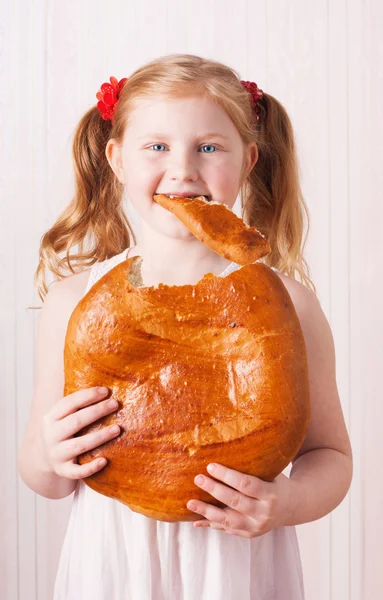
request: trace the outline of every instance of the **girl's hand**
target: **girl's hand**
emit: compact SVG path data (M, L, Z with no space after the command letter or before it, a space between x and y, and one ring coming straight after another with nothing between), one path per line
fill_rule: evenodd
M115 411L118 407L117 401L104 399L109 391L106 387L101 392L99 388L95 387L78 391L60 399L43 418L42 435L42 442L47 468L59 476L69 479L80 479L90 476L105 466L107 460L100 457L84 465L78 465L76 461L77 456L115 438L120 432L120 427L116 425L101 428L100 430L88 433L79 437L74 437L82 428Z
M293 506L294 482L283 474L278 475L272 482L266 482L260 479L217 464L209 464L207 469L215 479L200 474L194 480L197 485L228 507L223 509L198 500L192 500L187 503L188 509L204 516L205 519L193 522L194 527L209 527L223 530L227 533L248 538L256 537L264 534L272 529L283 525L288 518ZM216 479L220 480L225 483L219 483Z

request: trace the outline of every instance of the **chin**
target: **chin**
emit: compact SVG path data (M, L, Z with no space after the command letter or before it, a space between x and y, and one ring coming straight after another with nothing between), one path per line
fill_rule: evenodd
M152 218L150 219L143 217L142 218L146 223L152 229L156 232L168 238L181 240L185 240L190 239L196 237L186 227L175 215L168 213L165 218L161 216L161 218Z
M185 240L190 239L195 237L185 226L177 224L177 227L165 227L167 226L159 227L155 227L156 231L169 238L176 240Z

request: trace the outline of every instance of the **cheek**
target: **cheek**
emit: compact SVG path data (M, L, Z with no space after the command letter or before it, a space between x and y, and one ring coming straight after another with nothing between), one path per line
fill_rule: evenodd
M240 180L239 175L235 170L232 170L228 169L221 169L215 178L209 182L209 186L218 201L225 203L231 210L237 198L239 190L239 184Z
M127 186L138 189L139 188L145 188L150 181L152 176L154 177L156 172L158 172L158 167L156 167L155 162L148 157L148 155L136 153L131 153L124 156L123 166L124 170L125 179Z
M220 189L223 189L231 193L236 193L239 185L239 176L235 173L226 172L221 176L220 181Z
M241 172L241 166L242 166L237 157L231 155L227 155L212 168L209 173L209 180L216 185L217 189L226 189L227 191L235 189L239 185Z

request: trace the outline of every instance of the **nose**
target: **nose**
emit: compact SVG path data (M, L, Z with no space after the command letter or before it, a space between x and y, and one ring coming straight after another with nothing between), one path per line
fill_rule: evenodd
M198 168L195 162L189 153L185 151L175 151L173 155L170 160L168 171L169 171L170 179L173 181L196 181L199 176L198 172Z

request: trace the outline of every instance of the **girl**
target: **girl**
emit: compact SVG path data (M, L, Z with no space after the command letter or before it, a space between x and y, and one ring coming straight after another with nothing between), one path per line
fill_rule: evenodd
M56 580L54 600L249 600L299 600L304 598L301 567L295 525L321 518L340 504L350 485L352 469L351 450L336 386L334 348L332 333L316 296L301 249L304 202L300 191L292 127L285 110L276 99L258 89L254 83L240 81L235 71L222 64L191 55L169 55L141 67L129 78L103 85L97 96L98 103L81 118L73 143L76 191L73 201L41 241L41 260L35 275L41 299L45 299L38 328L36 378L32 409L19 458L19 472L28 486L45 497L61 498L75 492ZM86 388L63 398L63 347L68 320L76 304L98 279L121 261L136 255L143 257L142 275L145 286L196 284L207 272L224 276L238 268L205 246L172 214L151 199L158 192L176 196L205 195L232 208L239 192L243 201L243 219L266 235L273 251L263 261L277 272L294 302L306 342L309 367L312 417L307 437L293 461L290 476L280 474L271 484L218 464L206 466L211 476L201 473L194 482L226 505L225 509L190 499L186 507L201 517L195 522L169 523L150 519L87 487L82 480L106 466L99 458L81 467L75 457L116 437L119 427L74 437L84 426L117 409L107 398L108 389ZM128 195L140 218L141 232L139 244L122 207L123 191ZM59 279L47 290L43 274L47 266ZM79 269L75 273L69 251L78 243L78 254L74 255ZM73 274L64 278L62 268L67 265ZM66 256L59 261L58 253L64 251ZM296 271L303 283L295 280Z

